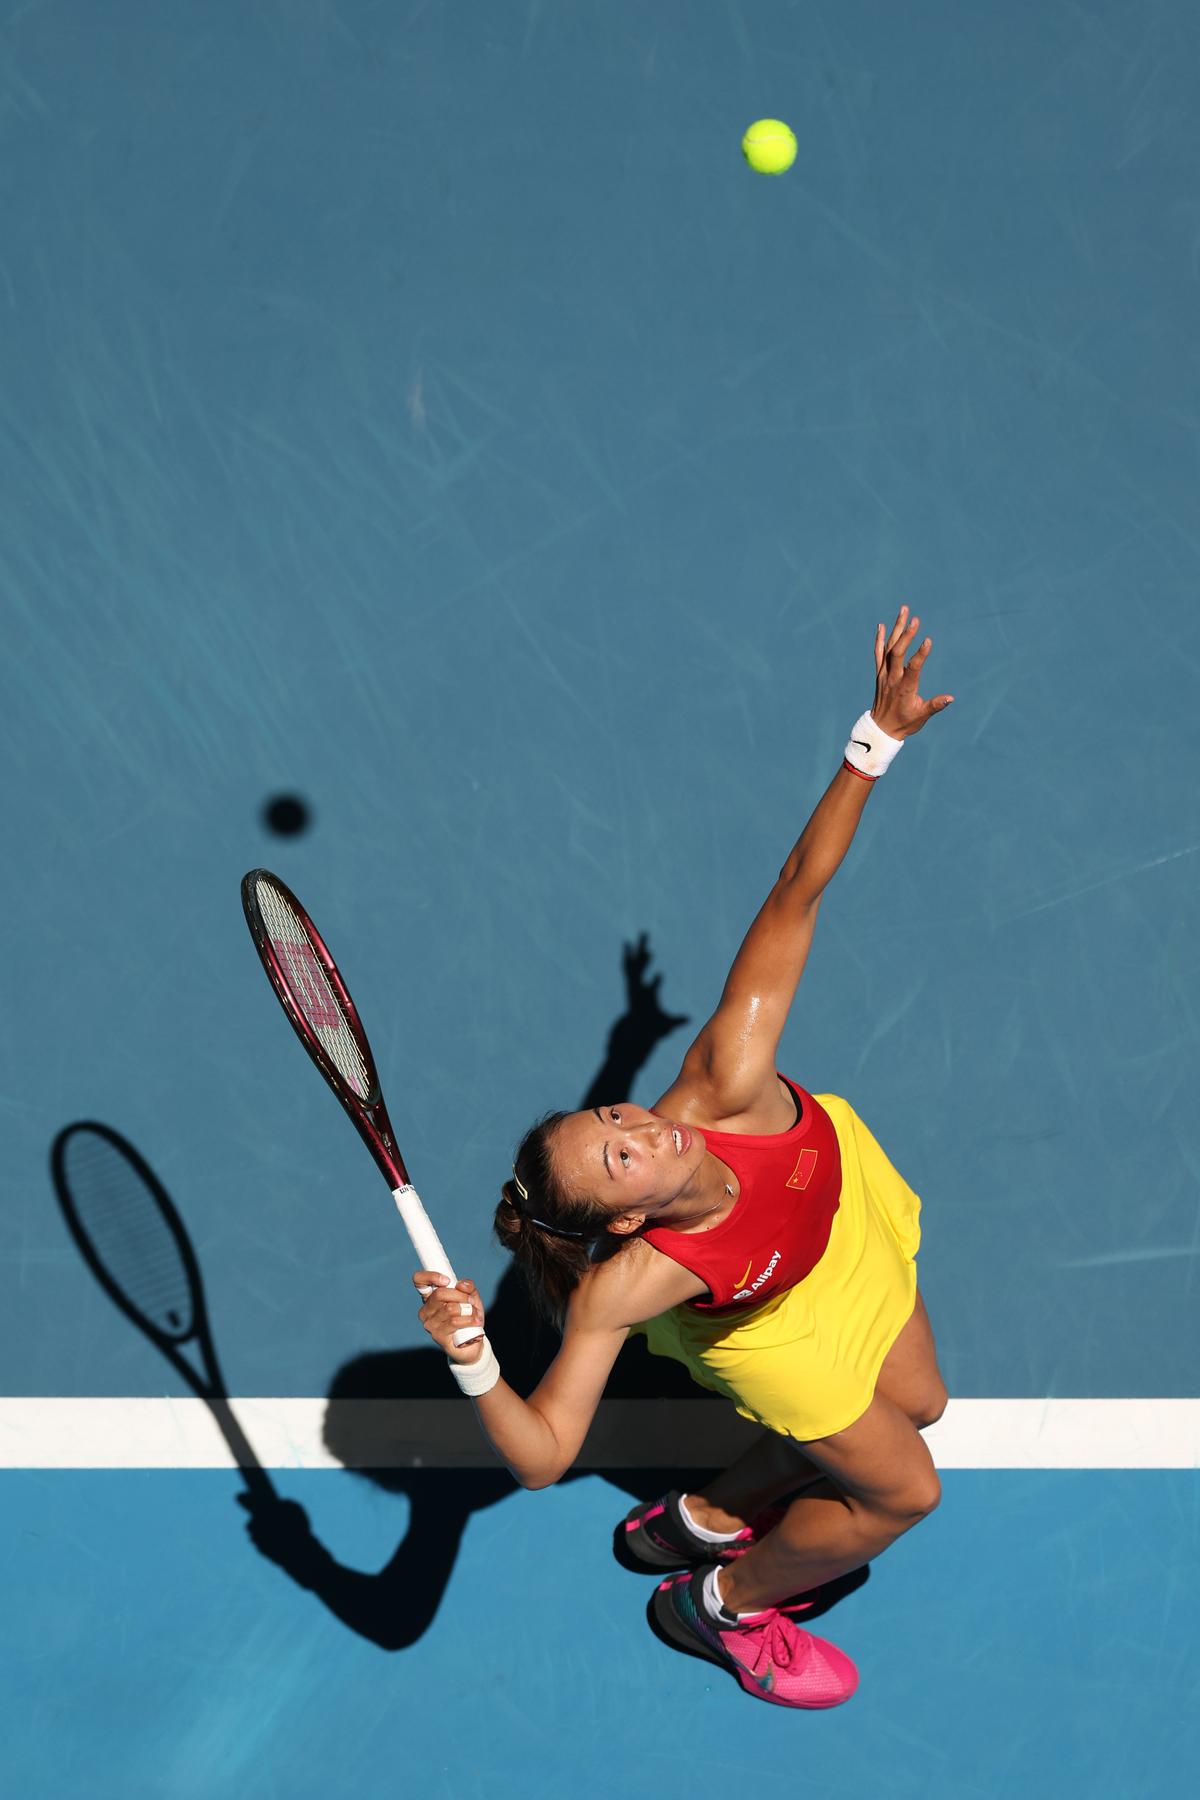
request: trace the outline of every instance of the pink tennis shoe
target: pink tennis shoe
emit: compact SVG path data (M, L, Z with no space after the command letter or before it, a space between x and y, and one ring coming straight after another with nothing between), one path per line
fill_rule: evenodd
M852 1660L836 1646L795 1626L788 1606L769 1608L744 1624L714 1622L705 1606L702 1591L712 1562L693 1571L670 1576L660 1584L652 1599L652 1615L661 1633L675 1646L730 1670L748 1694L778 1705L808 1709L828 1708L846 1702L858 1688L859 1674Z

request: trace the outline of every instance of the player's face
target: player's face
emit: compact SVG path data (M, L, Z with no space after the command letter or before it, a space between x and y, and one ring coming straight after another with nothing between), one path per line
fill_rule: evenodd
M629 1212L645 1213L650 1221L683 1195L704 1162L706 1147L701 1133L628 1102L570 1114L559 1126L554 1139L555 1170L573 1193L587 1194L616 1216Z

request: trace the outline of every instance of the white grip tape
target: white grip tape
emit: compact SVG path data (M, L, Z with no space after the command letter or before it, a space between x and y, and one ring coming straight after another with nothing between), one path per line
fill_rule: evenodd
M415 1249L421 1268L446 1275L452 1284L457 1280L442 1244L414 1187L409 1184L391 1191L397 1208ZM454 1335L454 1345L466 1344L484 1335L483 1326L474 1325L457 1330ZM427 1288L419 1290L426 1296L434 1290Z

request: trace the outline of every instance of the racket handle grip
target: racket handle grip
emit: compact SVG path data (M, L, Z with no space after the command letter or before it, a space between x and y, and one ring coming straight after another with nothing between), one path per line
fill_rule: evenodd
M395 1203L411 1240L422 1268L445 1274L453 1285L457 1280L445 1250L414 1187L408 1184L392 1190ZM454 1335L455 1346L461 1346L484 1336L483 1326L474 1325L457 1330ZM421 1289L427 1297L431 1289Z

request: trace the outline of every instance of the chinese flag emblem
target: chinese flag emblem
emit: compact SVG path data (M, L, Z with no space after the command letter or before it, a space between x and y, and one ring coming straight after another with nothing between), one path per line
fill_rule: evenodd
M818 1161L818 1151L811 1147L806 1147L800 1151L796 1165L786 1184L790 1188L803 1191L809 1186Z

